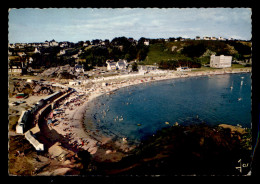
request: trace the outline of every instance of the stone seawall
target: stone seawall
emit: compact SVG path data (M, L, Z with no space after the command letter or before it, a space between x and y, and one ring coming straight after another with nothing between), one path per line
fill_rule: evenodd
M46 119L53 108L58 105L59 102L68 96L72 93L74 92L74 90L70 90L61 96L59 96L55 99L51 99L54 101L52 102L51 102L46 105L41 109L38 112L35 116L35 121L38 122L42 122L44 123L46 121L38 121L41 120ZM36 125L25 133L25 138L34 146L37 151L44 151L44 145L37 140L33 135L41 132L41 125L35 124ZM36 128L39 131L35 131ZM34 143L36 144L33 144Z

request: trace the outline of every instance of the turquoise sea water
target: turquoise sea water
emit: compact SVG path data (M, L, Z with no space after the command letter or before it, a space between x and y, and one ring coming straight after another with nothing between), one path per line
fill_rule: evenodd
M229 74L209 76L205 76L186 78L181 78L142 84L130 87L122 88L118 90L112 95L104 95L94 100L95 105L91 110L91 116L93 123L100 132L105 135L117 138L127 137L128 140L137 143L143 138L154 133L161 128L174 125L176 121L181 125L203 122L212 125L222 124L222 123L234 125L240 124L244 127L251 127L251 73L245 73L243 74Z

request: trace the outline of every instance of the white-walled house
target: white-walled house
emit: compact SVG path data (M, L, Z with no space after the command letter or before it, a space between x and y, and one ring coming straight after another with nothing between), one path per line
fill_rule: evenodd
M53 40L49 42L49 45L52 46L59 46L59 43L54 40Z
M31 57L29 57L28 62L31 64L33 62L33 58Z
M195 40L200 40L200 36L196 36Z
M144 43L144 45L149 46L149 40L145 40Z
M63 55L66 54L66 50L65 49L61 49L59 53L59 55Z
M210 37L205 36L204 35L203 40L210 40Z
M233 56L227 56L221 55L219 56L211 55L210 60L210 67L217 68L222 68L231 67L232 57Z
M124 70L126 69L128 65L127 60L118 59L120 60L117 62L116 62L113 60L107 60L106 62L107 66L107 70Z
M40 53L40 50L36 47L34 51L34 53Z
M220 37L219 36L218 40L226 40L226 38Z
M117 63L113 61L115 60L107 60L106 62L107 66L107 70L116 70L117 69L116 64Z
M116 68L120 70L126 69L127 67L127 62L128 61L124 60L119 59L119 60L116 64Z
M45 47L49 47L50 45L51 44L47 41L46 40L43 44L42 42L42 46Z

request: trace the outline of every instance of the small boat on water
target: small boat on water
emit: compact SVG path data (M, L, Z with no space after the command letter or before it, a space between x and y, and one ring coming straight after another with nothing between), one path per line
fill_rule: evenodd
M241 101L242 99L243 98L238 98L238 101Z

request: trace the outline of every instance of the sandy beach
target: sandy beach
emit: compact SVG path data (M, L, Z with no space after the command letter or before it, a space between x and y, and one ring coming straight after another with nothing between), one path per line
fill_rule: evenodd
M92 122L88 123L88 119L85 115L87 109L91 108L93 100L101 95L108 94L116 90L121 88L139 84L143 83L170 79L184 77L190 77L208 75L213 75L231 73L236 73L251 72L251 69L242 69L203 71L181 72L168 72L161 74L148 74L126 78L125 77L106 80L105 78L97 82L92 79L92 84L88 89L85 85L77 86L73 87L76 91L67 98L63 104L53 111L54 113L53 119L54 125L48 125L50 129L54 129L60 134L69 139L70 145L87 150L91 154L97 156L101 160L102 155L112 155L118 151L116 150L103 150L103 152L98 152L98 148L111 140L111 138L96 134L95 131L88 129ZM121 140L121 141L114 143L123 153L127 153L129 150L135 148L128 146L126 140ZM123 155L118 153L118 157L113 159L116 160L120 159ZM87 126L83 123L87 120Z

